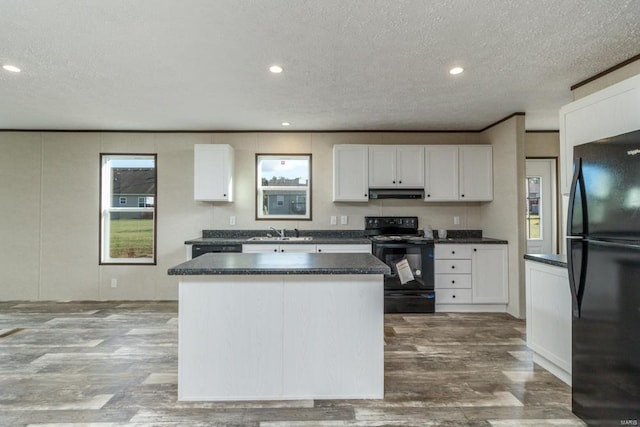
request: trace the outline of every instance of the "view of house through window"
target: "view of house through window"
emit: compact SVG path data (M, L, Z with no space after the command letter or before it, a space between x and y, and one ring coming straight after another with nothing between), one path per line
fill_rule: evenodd
M156 180L156 155L121 155L101 154L101 212L100 255L101 263L124 263L155 264L155 257Z
M297 155L274 155L256 154L257 180L256 186L257 190L256 219L311 219L311 154Z
M527 240L534 240L542 238L541 228L542 226L541 222L542 218L540 206L541 196L541 181L542 177L538 176L528 176L526 179L526 213L525 217L526 225Z

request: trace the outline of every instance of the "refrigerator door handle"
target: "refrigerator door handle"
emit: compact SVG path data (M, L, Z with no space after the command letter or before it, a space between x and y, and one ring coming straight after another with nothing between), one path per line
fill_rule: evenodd
M579 187L580 192L580 202L582 218L582 230L581 235L586 235L588 232L588 219L585 186L582 165L582 158L577 158L575 162L575 168L570 191L567 218L567 237L575 236L574 231L573 222L576 194Z
M580 315L580 308L578 300L578 293L576 287L575 267L573 261L573 256L572 243L569 239L568 244L568 253L567 260L568 276L569 284L571 295L573 316L579 319Z
M575 169L572 181L568 207L567 222L567 263L569 283L572 298L573 316L580 318L582 296L584 292L586 261L587 261L587 246L582 242L583 236L587 231L587 226L588 222L586 201L585 186L582 168L582 158L578 157L575 162ZM575 202L576 194L579 187L580 193L580 202L582 218L582 235L578 235L574 234L573 220L574 216ZM576 275L573 251L575 242L581 242L581 262L579 266L580 271Z

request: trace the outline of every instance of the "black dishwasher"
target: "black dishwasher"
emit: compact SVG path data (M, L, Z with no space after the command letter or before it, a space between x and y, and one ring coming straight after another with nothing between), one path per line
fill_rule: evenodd
M211 244L196 244L192 245L192 258L195 258L203 254L208 253L227 253L234 252L238 253L242 252L242 244Z

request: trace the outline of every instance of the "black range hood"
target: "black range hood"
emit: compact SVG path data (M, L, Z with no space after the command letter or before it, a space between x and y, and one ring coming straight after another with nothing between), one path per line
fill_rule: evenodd
M369 199L409 199L424 200L424 189L369 189Z

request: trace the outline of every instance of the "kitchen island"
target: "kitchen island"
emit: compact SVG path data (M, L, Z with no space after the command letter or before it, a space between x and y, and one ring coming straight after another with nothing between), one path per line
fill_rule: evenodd
M383 332L383 276L390 268L370 254L262 253L209 253L169 269L169 275L179 275L179 342L178 399L194 401L317 399L370 399L383 398L384 387Z

